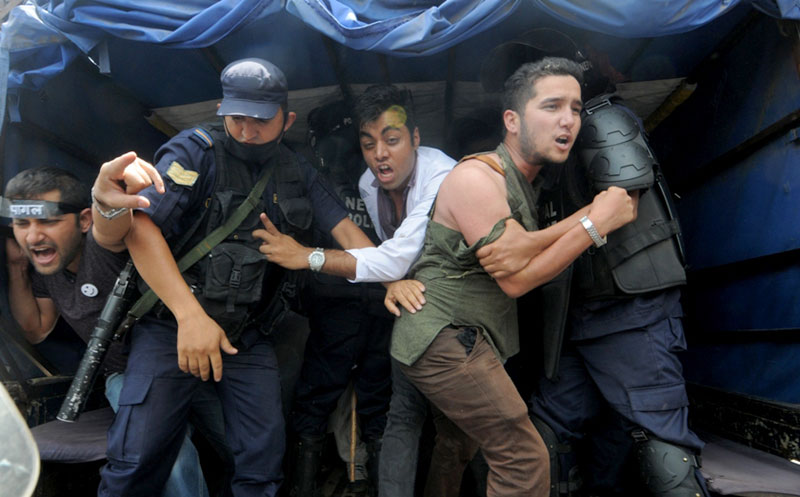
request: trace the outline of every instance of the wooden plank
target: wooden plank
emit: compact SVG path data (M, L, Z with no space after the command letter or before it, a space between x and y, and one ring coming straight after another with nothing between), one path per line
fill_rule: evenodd
M0 19L5 21L11 10L15 7L23 3L25 0L0 0Z

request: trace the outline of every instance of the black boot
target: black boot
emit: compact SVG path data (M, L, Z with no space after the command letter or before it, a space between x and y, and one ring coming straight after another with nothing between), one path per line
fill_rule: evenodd
M316 497L317 492L316 485L317 474L319 469L324 443L324 436L313 436L299 435L298 440L293 448L294 455L293 460L293 466L290 471L292 475L291 482L290 497Z

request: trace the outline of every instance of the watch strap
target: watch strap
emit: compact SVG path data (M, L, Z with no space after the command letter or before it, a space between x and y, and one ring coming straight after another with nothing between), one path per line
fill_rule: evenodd
M607 237L601 237L599 233L591 220L587 216L583 216L580 220L582 225L592 240L595 246L599 248L607 243Z

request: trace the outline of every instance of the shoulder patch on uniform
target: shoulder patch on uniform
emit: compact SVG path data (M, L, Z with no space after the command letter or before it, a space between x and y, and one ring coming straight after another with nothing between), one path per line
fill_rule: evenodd
M207 148L213 148L213 140L205 129L201 128L193 128L193 136L200 138L206 147Z
M199 172L184 169L177 161L173 161L167 169L166 174L175 184L189 187L193 186L199 176Z

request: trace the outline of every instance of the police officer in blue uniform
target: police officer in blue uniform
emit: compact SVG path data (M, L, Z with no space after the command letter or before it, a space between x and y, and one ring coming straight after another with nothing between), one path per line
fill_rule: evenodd
M552 188L541 204L545 223L553 222L579 207L582 200L614 184L638 195L638 219L603 239L595 240L596 248L580 258L560 279L542 290L543 299L546 374L532 398L532 413L535 425L551 451L552 496L575 495L580 485L575 449L585 437L590 422L606 409L631 442L617 442L617 469L626 458L627 451L633 450L643 482L652 496L696 497L707 494L697 460L704 443L688 428L688 401L680 362L675 353L685 349L679 286L686 282L677 221L672 214L669 195L655 157L644 138L642 123L617 97L602 95L585 103L581 132L576 146L577 160L564 170L558 186ZM613 481L619 470L597 477L587 474L586 492L608 495L628 486Z
M348 217L339 199L307 162L281 142L297 115L287 109L288 89L282 70L264 59L251 58L231 62L221 73L223 99L217 114L224 117L222 128L196 128L181 132L158 150L154 160L166 187L163 195L151 186L136 201L141 208L132 214L113 200L123 187L116 181L127 177L110 173L104 164L95 184L96 208L106 216L95 216L99 243L109 246L125 243L143 279L165 304L144 316L132 331L131 350L118 413L109 432L108 465L103 468L99 496L150 496L159 494L185 431L189 399L200 382L213 378L223 406L226 437L236 459L231 491L236 496L275 496L282 479L281 465L285 444L277 361L268 333L276 324L275 315L287 305L292 289L290 278L258 252L261 241L252 232L261 226L259 214L267 216L286 233L302 238L315 229L328 232L345 248L369 246L371 242ZM210 242L208 236L226 224L250 195L254 207L220 243ZM214 247L181 275L175 261L201 242ZM312 267L324 266L324 251L317 252Z
M321 273L312 273L304 295L309 317L310 333L306 344L301 374L296 387L291 422L297 441L294 448L292 496L311 497L315 494L315 481L329 417L348 384L352 380L357 402L356 409L361 429L361 438L366 443L368 475L376 491L377 464L391 393L389 341L394 320L383 304L385 289L378 283L350 283L345 278ZM314 109L309 115L309 143L314 154L314 164L319 173L325 177L347 208L350 217L377 245L381 244L358 189L359 179L365 168L350 108L345 101L336 101ZM328 232L314 231L314 246L333 246L335 242ZM349 494L364 495L369 491L367 481L358 478L349 485Z

